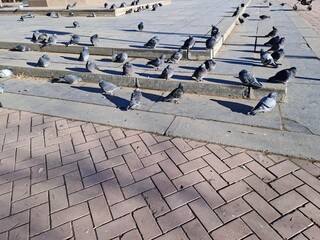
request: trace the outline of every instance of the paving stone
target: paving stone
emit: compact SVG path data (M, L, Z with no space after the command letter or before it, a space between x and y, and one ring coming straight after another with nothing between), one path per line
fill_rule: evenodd
M213 239L229 240L232 239L240 239L247 236L252 232L246 224L240 219L237 219L225 225L214 231L210 234Z

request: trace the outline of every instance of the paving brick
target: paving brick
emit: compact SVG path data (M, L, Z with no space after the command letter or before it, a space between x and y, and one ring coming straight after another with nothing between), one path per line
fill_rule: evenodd
M193 160L197 158L199 158L208 154L211 153L210 150L209 150L204 146L197 148L190 151L184 153L185 157L189 160Z
M29 211L25 211L17 214L13 214L6 218L0 219L0 231L1 233L9 230L20 226L28 223L29 221Z
M289 214L278 220L272 224L273 228L277 230L278 232L283 238L288 239L295 235L299 233L308 227L312 225L312 222L301 213L298 211L294 211L293 213Z
M231 155L235 155L241 153L245 151L245 149L236 147L232 147L228 146L230 147L225 147L225 150L231 154Z
M136 229L134 229L126 233L121 236L121 240L142 240L142 239L138 230Z
M133 217L129 214L121 218L115 220L102 226L97 228L96 230L98 238L99 239L111 239L121 235L135 228L136 226Z
M78 167L80 171L82 178L84 178L91 175L96 173L96 170L93 162L91 158L88 158L78 161Z
M107 170L102 171L85 178L83 178L83 183L85 187L87 187L92 186L110 179L115 177L114 176L113 171L111 169L107 169Z
M57 145L53 145L51 146L39 149L33 150L32 151L32 156L35 157L36 157L48 154L49 153L55 152L59 150L59 146Z
M60 177L53 178L42 182L40 182L31 186L31 193L32 195L37 194L41 192L44 192L57 187L64 185L64 181L62 176L58 176Z
M30 239L33 240L44 240L42 239L48 240L67 239L69 239L73 235L71 227L71 223L67 223L55 228L54 228L50 230L32 238Z
M150 210L154 216L154 217L158 217L170 211L170 210L167 204L157 189L152 189L143 193L143 197L147 203L147 204L150 209Z
M131 198L129 198L121 202L117 203L110 207L111 212L114 219L124 216L135 211L135 210L140 208L146 206L146 202L145 201L141 195L136 196Z
M253 211L249 213L242 217L242 219L252 230L260 239L280 240L282 239L280 235L273 229L271 228L269 224L262 219L256 212Z
M315 207L312 203L309 203L304 206L298 209L311 220L312 218L312 220L315 224L320 225L320 212L319 208Z
M134 177L135 181L139 181L146 178L150 177L160 172L162 172L161 171L160 167L156 164L155 165L151 165L142 169L136 171L132 173L133 177Z
M41 130L43 129L44 130L45 140L52 139L52 138L56 138L57 136L57 132L55 127L55 123L53 122L49 122L51 123L46 123L42 125L40 125L33 127L32 131Z
M68 135L64 135L56 137L57 138L46 139L45 143L47 147L48 146L54 145L58 144L62 144L61 145L65 150L65 146L63 145L68 145L68 142L72 143L71 142L71 137L68 133ZM44 140L43 137L44 136L40 136L42 137L42 141ZM39 145L40 147L41 145L41 141ZM40 138L39 141L41 140ZM67 153L66 155L68 155Z
M267 169L271 172L278 177L278 178L295 171L299 169L299 167L290 161L288 160L281 162Z
M199 171L204 178L214 187L214 189L218 190L228 185L226 181L210 167L209 166L204 168L199 170Z
M100 141L98 140L93 140L95 141L88 142L74 146L75 152L77 153L88 150L90 149L90 150L95 148L101 146Z
M15 149L11 149L6 151L1 151L0 154L0 160L3 159L11 157L14 157L15 155L16 150Z
M131 145L138 157L141 158L151 155L150 151L148 149L144 143L143 141L140 141L136 142L131 144Z
M128 145L108 151L106 153L109 159L112 158L119 156L124 155L128 153L133 152L133 150L131 146L129 145Z
M313 240L315 240L319 238L320 232L320 228L318 226L314 225L313 226L303 232L304 235L308 237L308 239Z
M10 192L2 195L0 195L0 207L1 205L0 212L0 219L7 217L10 215L11 199L11 194Z
M148 148L151 153L152 154L153 154L169 149L173 147L173 144L169 141L165 141L160 143L159 143L149 146Z
M172 161L173 160L167 159L168 160L164 160L158 163L161 168L165 173L171 180L181 176L183 175L181 171L179 169Z
M70 194L72 193L80 190L83 189L83 185L81 177L79 171L74 171L76 172L69 173L64 176L65 178L65 186L66 184L68 194Z
M134 136L126 137L116 141L116 145L119 147L120 147L131 144L142 140L140 138L138 135L132 135Z
M50 153L46 155L46 158L47 168L50 169L61 166L62 164L60 153L59 151L55 151L57 152Z
M244 196L244 200L257 212L264 218L264 220L270 223L274 221L280 217L280 214L266 201L255 192L253 192Z
M267 183L275 179L276 177L268 171L257 162L255 161L254 161L247 163L245 166L249 169L262 180Z
M140 231L143 238L144 239L152 239L158 236L162 233L155 220L150 212L149 208L147 207L143 207L145 208L142 208L133 212L133 216L138 227Z
M188 161L184 156L178 149L173 147L173 148L168 149L165 151L168 155L171 160L177 165L184 163Z
M213 152L211 153L214 153L218 158L222 160L223 159L227 158L231 156L232 155L225 150L225 149L220 146L216 144L208 144L205 146Z
M241 180L253 174L252 173L252 172L245 167L241 166L243 167L237 167L229 171L222 173L221 175L229 184L240 181Z
M70 134L72 135L71 136L73 144L74 146L75 144L75 146L86 142L86 141L82 132L74 132Z
M166 233L159 237L154 240L169 240L174 239L185 240L189 240L189 239L184 232L184 231L179 227L171 231Z
M196 141L192 140L188 140L188 145L193 149L206 145L206 143L204 142Z
M244 222L240 219L237 219L225 225L216 230L211 233L211 237L214 239L225 240L232 240L241 239L247 236L252 233L252 232Z
M16 149L16 162L24 161L24 160L32 158L31 157L31 151L30 146L26 145L25 146L19 147ZM0 141L1 143L1 139Z
M0 185L10 182L30 176L30 169L28 168L26 169L24 169L10 173L6 174L1 176L0 181Z
M292 162L299 166L306 171L312 175L316 177L320 176L320 167L319 167L316 165L309 161L304 160L300 159L291 159Z
M125 162L123 158L123 156L116 156L118 157L111 158L109 159L95 164L96 168L98 172L104 170L108 169L121 165L123 165Z
M202 181L204 181L204 178L196 171L182 176L172 181L174 185L175 185L177 189L180 189L188 187L196 184Z
M174 209L186 204L200 197L200 196L196 190L192 187L188 187L165 198L166 201L171 209Z
M96 132L107 131L112 129L112 127L110 126L102 125L98 124L94 124L94 126L96 130Z
M219 194L223 197L225 201L229 202L250 192L251 192L251 189L249 185L242 181L240 181L225 188L219 191Z
M31 146L32 150L44 148L42 147L45 147L44 136L42 135L38 136L36 136L31 138ZM46 143L48 145L46 146L54 145L54 143L50 144ZM27 145L27 146L24 147L30 148L31 147Z
M144 166L148 166L154 164L155 164L164 160L168 158L168 157L165 152L161 152L154 154L147 157L143 158L140 159L142 163Z
M299 234L292 239L293 240L308 240L308 238L307 238L301 233Z
M270 204L276 208L280 213L285 214L292 211L292 210L296 209L304 204L308 202L307 200L298 193L294 191L291 191L287 193L271 201L270 200Z
M62 158L63 165L64 164L66 164L78 161L83 159L91 157L90 156L89 151L85 151L78 153L67 156Z
M144 167L142 163L136 153L128 153L123 156L129 168L132 172L142 168Z
M120 128L114 128L110 130L110 134L111 134L114 140L118 140L124 138L125 138L125 136L123 132Z
M74 145L73 144L71 140L70 140L59 144L60 152L60 153L62 157L67 156L68 156L75 153ZM78 146L80 146L79 144Z
M114 168L114 172L118 181L119 181L120 186L123 187L131 184L134 183L134 180L132 175L127 165L125 164L118 166Z
M31 209L30 212L31 217L30 218L30 235L33 236L41 233L50 229L49 207L49 206L48 202L44 204L40 205Z
M230 168L222 161L215 155L213 154L209 154L207 155L202 157L216 172L221 173L229 170Z
M245 164L253 160L250 156L245 153L241 153L236 155L235 155L224 160L224 163L228 165L230 168L234 168Z
M102 187L107 200L109 206L124 200L124 197L118 183L116 179L112 179L102 183Z
M104 196L100 196L93 199L89 200L89 205L91 214L93 221L95 227L101 226L103 224L111 221L112 219L111 213Z
M129 198L133 196L137 195L151 189L155 187L153 183L150 178L149 178L136 182L123 188L122 188L125 198Z
M8 182L8 183L1 185L0 186L0 195L2 195L6 193L8 193L12 191L13 182Z
M100 131L102 132L94 133L89 135L85 135L85 138L87 142L93 141L96 140L110 136L110 135L109 131Z
M43 115L35 115L37 116L33 116L32 119L32 126L34 126L38 125L43 124Z
M15 166L15 162L14 157L10 157L8 158L2 159L0 162L0 175L11 173L14 171Z
M190 239L196 239L207 240L211 240L211 238L208 234L204 228L200 223L199 221L195 219L187 223L182 226L184 230Z
M248 184L249 184L251 188L252 188L259 194L267 201L270 201L280 195L265 183L257 177L254 175L243 180Z
M28 240L30 236L29 233L29 225L27 224L10 230L8 240ZM1 238L1 233L0 235L0 239L5 240L8 238Z
M47 173L46 164L44 163L39 165L38 165L31 168L31 184L34 184L47 180Z
M68 207L68 201L66 192L66 188L65 186L62 186L58 187L49 191L50 205L50 211L51 213L56 212Z
M30 196L30 179L29 177L27 178L20 179L16 181L14 181L13 185L12 200L13 202Z
M78 167L76 163L71 163L59 167L53 168L55 169L48 170L48 178L50 179L55 178L59 176L61 176L74 171L78 170Z
M82 124L81 126L82 132L83 130L84 135L88 135L93 134L96 132L94 127L92 123L84 123L86 124Z
M295 172L294 171L294 175L304 182L306 183L314 189L320 193L320 180L316 178L310 174L303 170L299 170Z
M275 164L275 162L273 161L264 154L260 152L252 151L246 151L247 154L253 158L260 164L264 167L267 168Z
M143 132L141 131L136 130L132 130L128 129L130 130L124 130L124 133L126 137L127 137L140 134L141 133Z
M273 154L268 154L267 157L270 158L273 162L278 163L288 159L288 157L286 156L277 155Z
M175 187L165 174L161 172L162 173L155 174L157 175L152 176L152 179L157 187L161 193L163 197L165 197L177 191Z
M278 179L275 181L270 183L270 184L274 190L275 189L278 193L283 194L303 184L303 182L301 181L293 175L291 174L290 174Z
M320 194L314 190L309 186L308 185L304 185L300 187L295 190L299 192L299 193L311 202L318 207L320 206Z
M207 166L207 164L202 158L199 158L194 160L181 164L179 167L180 169L184 174L203 168Z
M154 138L158 143L166 141L171 139L171 137L160 135L156 134L152 134L152 135Z
M239 198L226 204L216 209L215 208L215 212L224 223L226 223L234 219L239 217L252 210L250 206L241 198Z
M16 170L19 170L32 167L43 163L45 162L45 158L44 156L41 156L33 158L20 162L19 161L16 165Z
M94 230L90 216L85 216L74 221L73 224L74 235L77 240L88 240L88 239L92 240L96 239L96 235Z
M45 192L39 194L30 196L30 197L20 200L16 202L12 203L12 207L11 212L12 214L24 211L25 210L29 209L38 205L48 202L48 194Z
M194 218L194 217L191 211L188 206L184 206L180 208L179 208L168 213L162 216L157 219L159 225L162 231L165 233L189 221Z
M100 141L105 151L108 151L116 148L117 147L114 141L111 136L107 136L109 137L101 138Z
M97 163L107 160L107 157L104 150L103 150L102 146L100 146L95 148L89 149L92 159L94 163Z
M62 225L65 223L76 220L77 219L89 214L89 210L87 204L88 203L82 203L68 208L55 213L51 214L51 223L53 228L57 226Z
M177 148L178 148L180 152L184 153L184 152L192 150L192 149L183 139L179 138L173 138L175 139L171 139L171 141L176 147Z
M77 192L68 195L70 205L75 205L79 203L87 201L94 198L102 195L103 193L100 185L95 185L81 190Z
M212 209L214 209L224 204L225 202L221 197L212 187L209 183L205 182L202 182L195 185L194 186L201 196L207 203L210 207Z
M67 136L71 136L71 138L69 139L73 140L72 134L77 133L81 133L83 138L83 136L82 131L80 126L73 126L75 127L71 127L64 129L62 129L57 131L58 135L58 137ZM84 141L85 143L85 140Z

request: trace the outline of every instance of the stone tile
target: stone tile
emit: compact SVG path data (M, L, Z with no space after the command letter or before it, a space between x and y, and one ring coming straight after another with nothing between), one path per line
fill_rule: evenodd
M137 209L146 206L146 202L145 201L141 195L139 195L125 200L114 205L110 207L111 212L114 219L124 216L135 211Z
M143 197L147 203L148 207L149 205L150 210L154 216L154 217L158 217L170 211L170 210L167 204L164 200L160 193L157 189L152 189L148 191L143 193Z
M219 194L212 187L209 183L205 182L202 182L195 185L194 186L195 188L210 207L212 209L214 209L224 204L225 202Z
M252 210L250 206L241 198L239 198L222 206L216 209L215 208L215 212L224 223L226 223L234 219L239 217Z
M274 190L275 189L279 194L283 194L294 189L295 188L303 184L303 182L301 181L293 175L291 174L289 174L270 183L270 184Z
M263 167L257 162L255 161L254 161L247 163L245 166L249 169L262 180L265 182L269 182L275 179L276 177Z
M298 209L311 220L312 218L312 220L315 224L320 225L320 209L314 206L313 204L309 203L304 206Z
M185 240L189 240L189 239L186 235L184 231L179 227L173 230L168 232L157 238L155 239L158 240L167 240L174 239Z
M252 173L252 172L245 167L237 167L229 171L222 173L221 175L229 184L240 181L241 180L253 174Z
M180 191L170 195L171 196L166 197L165 200L168 204L171 209L174 209L182 206L200 197L200 196L196 190L192 187L188 187L188 188L183 189Z
M290 161L288 160L281 162L267 169L271 172L278 177L278 178L283 176L287 174L295 171L299 169L299 167Z
M225 225L214 231L210 234L213 239L226 240L237 239L241 239L247 236L252 233L252 232L248 226L240 219L237 219Z
M294 191L291 191L271 201L270 202L271 205L277 209L280 213L285 214L292 211L292 210L296 209L304 204L308 202L307 200L298 193Z
M253 189L258 193L267 201L270 201L280 195L265 183L257 177L254 175L243 180L248 184L249 184L252 189Z
M219 194L223 197L225 201L229 202L233 200L246 194L251 191L251 189L249 185L242 181L240 181L225 188L219 191Z
M101 226L103 224L111 221L112 219L111 213L107 204L106 200L104 196L100 196L93 199L89 200L89 206L93 222L95 227Z
M190 239L198 239L207 240L211 240L211 239L207 232L197 219L196 219L187 223L182 226L184 230L189 238Z

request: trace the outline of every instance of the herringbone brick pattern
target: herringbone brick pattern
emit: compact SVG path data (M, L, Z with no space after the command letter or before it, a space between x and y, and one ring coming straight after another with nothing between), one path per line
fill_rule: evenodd
M3 109L0 114L0 240L20 239L47 240L74 239L78 240L111 239L216 239L220 240L245 239L318 239L320 232L320 164L242 149L161 136L140 131L128 130L17 111Z

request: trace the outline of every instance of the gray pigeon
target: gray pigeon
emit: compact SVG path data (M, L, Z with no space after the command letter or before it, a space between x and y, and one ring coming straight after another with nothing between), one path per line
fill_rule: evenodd
M86 63L86 69L90 72L92 72L96 70L101 70L97 67L96 63L89 59Z
M146 44L144 44L145 47L154 49L154 47L155 49L158 44L159 46L160 39L156 36L155 36L149 40Z
M48 37L49 36L45 33L43 33L39 35L36 42L39 43L43 43L47 41Z
M272 77L271 77L267 80L271 82L281 83L285 83L292 78L294 78L296 74L297 69L296 67L292 67L288 69L284 69L278 72Z
M114 95L114 92L119 89L121 88L119 87L114 84L108 82L104 80L99 80L98 85L99 83L100 88L103 90L103 94L110 95Z
M177 104L179 103L179 101L182 97L184 93L184 88L182 84L183 83L179 83L179 86L173 90L170 94L163 98L163 102L173 102Z
M0 101L0 112L2 110L3 106L3 105Z
M70 17L74 17L75 16L74 12L70 11L69 14Z
M89 17L96 17L97 16L95 12L92 12L92 13L87 16Z
M52 18L60 18L61 14L58 12L53 11L53 12L48 13L47 15L51 17Z
M169 79L173 76L174 72L174 69L172 65L168 65L162 72L159 77L160 78L168 80Z
M260 59L263 65L266 66L270 65L277 68L278 66L275 62L271 55L268 51L264 51L262 48L260 51Z
M104 3L104 8L107 8L108 4L109 3Z
M207 59L204 63L207 70L209 72L213 71L216 67L216 62L212 59Z
M80 27L80 23L76 21L75 22L74 20L73 25L75 28Z
M123 66L123 75L128 76L132 76L133 74L133 66L130 62L126 62Z
M82 78L76 75L72 74L69 74L65 75L53 81L54 82L60 83L75 84L80 83L78 82L82 81Z
M111 10L116 8L116 5L114 4L112 4L110 8Z
M212 36L206 40L206 48L209 49L213 49L216 42L216 37Z
M262 15L258 17L262 20L264 20L271 17L266 15Z
M119 7L120 8L124 8L126 5L126 3L124 2L122 2Z
M10 67L0 70L0 78L7 78L12 76L13 75L13 71L11 67Z
M276 63L280 61L282 59L283 59L285 54L283 49L279 49L279 50L273 52L271 55Z
M131 109L131 110L135 109L141 105L142 93L139 87L139 84L137 80L136 81L136 88L131 95L131 97L129 105L127 106L127 110Z
M42 46L40 47L42 48L49 45L53 45L57 43L57 34L53 34L53 35L49 37L47 42L44 42Z
M255 89L258 89L262 87L262 85L256 78L253 74L245 69L244 69L239 72L239 78L244 86L251 87Z
M140 22L138 25L138 30L141 31L144 29L144 25L143 22Z
M194 72L192 76L192 78L196 80L198 82L203 80L203 76L204 77L207 75L208 71L206 68L205 64L204 63L200 65Z
M81 38L77 35L76 34L72 35L70 40L67 44L66 47L68 47L70 45L75 45L79 43L80 39Z
M18 45L11 49L13 51L21 51L19 52L31 51L31 49L25 45L21 44Z
M37 31L33 32L33 34L31 40L31 41L35 43L36 41L37 43L38 37L42 34L38 31Z
M267 37L275 37L277 35L278 31L278 29L277 28L273 26L272 28L272 32L271 30L267 35L264 36Z
M193 36L189 36L189 37L184 43L181 48L181 49L185 49L190 50L195 44L195 40Z
M182 54L183 50L181 49L178 50L174 53L172 55L169 59L166 60L167 63L178 63L181 59L183 55Z
M218 38L218 37L220 33L220 32L219 28L213 25L210 27L212 27L211 32L211 36L216 37L214 38Z
M46 54L44 54L44 55L40 57L36 65L36 67L44 67L44 68L48 67L51 62L51 61L48 55Z
M99 39L98 34L95 34L90 37L90 41L93 46L97 46L99 41Z
M22 10L24 7L22 2L21 5L20 5L12 12L15 13L18 11Z
M128 58L128 57L127 53L123 52L119 52L121 53L115 54L113 55L112 60L114 62L122 63L126 61Z
M272 46L278 43L279 43L280 39L280 36L276 36L270 39L270 40L265 43L264 42L264 46Z
M82 61L87 62L89 59L89 48L87 47L83 47L82 53L81 51L79 58L77 59L80 61Z
M165 55L163 53L161 56L149 61L148 61L146 65L151 65L157 69L163 64L165 59Z
M277 92L272 92L267 96L263 97L259 102L248 114L249 115L255 115L258 113L270 112L276 105Z
M273 45L271 47L268 51L275 51L281 49L285 48L284 47L285 41L285 37L281 37L278 43L276 43Z

